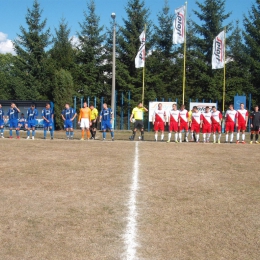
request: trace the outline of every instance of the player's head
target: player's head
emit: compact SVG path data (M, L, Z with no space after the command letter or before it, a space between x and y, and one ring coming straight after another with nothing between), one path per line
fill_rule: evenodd
M192 112L193 110L193 112L197 112L198 110L197 106L193 106Z
M104 103L103 106L104 109L107 109L107 103Z
M14 108L15 107L15 103L12 102L11 104L11 108Z
M66 110L67 109L71 108L70 107L70 106L67 102L65 105Z
M233 110L234 109L234 105L232 104L230 104L229 107L230 110Z
M240 103L240 109L244 109L244 103Z
M46 109L49 109L50 107L50 103L46 103Z
M21 113L21 117L23 118L24 117L24 113Z
M158 109L161 110L162 108L162 103L159 103L158 105Z
M2 108L2 105L0 103L0 108Z
M32 108L30 109L35 109L35 104L33 102L30 107Z
M177 105L175 104L172 105L173 110L177 110Z
M87 103L86 100L83 104L83 107L86 108L87 107Z
M258 105L255 105L254 108L255 112L258 112L259 108Z
M91 111L92 110L94 109L94 105L91 103L89 107L90 107Z
M184 110L185 109L185 105L183 103L180 107L180 110Z
M217 111L215 110L217 110L215 106L212 106L212 111L215 112Z
M209 106L206 106L205 109L205 110L207 114L210 110Z
M139 108L142 108L143 106L142 102L139 102L138 105Z

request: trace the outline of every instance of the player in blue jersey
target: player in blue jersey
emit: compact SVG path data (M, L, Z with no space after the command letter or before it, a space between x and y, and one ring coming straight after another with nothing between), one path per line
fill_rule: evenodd
M101 110L100 115L101 126L103 133L103 140L107 139L106 138L106 130L109 130L111 133L111 137L113 142L114 140L114 133L112 124L114 117L113 112L111 108L108 108L106 103L103 104L103 109Z
M4 120L5 122L4 113L4 109L3 111L2 106L0 103L0 130L1 138L4 138Z
M68 103L65 104L65 109L62 111L61 116L64 121L64 128L66 131L66 135L67 139L73 139L74 135L73 126L73 121L77 115L77 114L73 108L72 109Z
M10 107L7 113L7 115L9 119L9 129L10 137L8 138L13 138L12 134L12 130L15 129L16 129L16 133L17 139L20 139L20 132L18 126L18 116L20 112L20 110L16 107L15 103L12 102Z
M27 130L27 120L24 115L24 113L21 113L21 116L18 120L18 126L19 130L24 129L22 130Z
M27 134L27 139L30 139L30 130L32 130L32 140L34 140L35 136L35 129L37 122L38 111L35 107L35 104L31 104L31 106L27 111L27 119L28 123Z
M49 129L51 137L52 140L53 138L53 119L54 115L53 110L50 106L50 103L46 103L46 107L42 110L42 117L44 121L44 139L46 139L47 129Z

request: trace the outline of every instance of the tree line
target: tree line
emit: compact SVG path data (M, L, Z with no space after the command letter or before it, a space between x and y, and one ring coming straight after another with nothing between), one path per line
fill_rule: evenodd
M20 31L13 43L17 55L5 54L0 54L0 100L54 100L56 115L60 112L66 102L72 103L72 96L104 97L106 102L110 105L112 77L112 46L113 22L107 27L100 25L100 19L96 12L95 0L88 0L86 8L84 12L83 21L79 22L80 30L77 34L78 42L75 46L70 37L71 33L66 19L62 18L53 36L47 26L47 19L42 17L43 13L39 2L35 0L31 8L28 8L25 18L27 29L20 25ZM236 93L247 95L251 92L254 105L260 101L260 94L258 90L260 66L260 1L256 0L249 13L243 16L243 31L238 22L226 24L226 20L233 14L225 12L225 0L202 0L196 2L197 9L192 11L192 16L188 20L187 25L186 87L185 102L191 99L217 100L222 103L223 69L211 70L212 41L225 26L227 30L226 53L233 61L226 64L226 108ZM149 9L143 0L128 0L126 6L126 16L121 24L116 25L116 91L121 92L131 91L131 101L133 105L141 99L142 91L142 69L136 69L134 61L140 44L139 37L144 28L147 24L146 41L145 102L161 98L182 100L183 62L183 45L172 45L173 21L174 17L167 0L165 0L162 9L158 12L156 25L149 17ZM192 21L192 17L197 17L199 22ZM57 127L61 126L61 122L57 119Z

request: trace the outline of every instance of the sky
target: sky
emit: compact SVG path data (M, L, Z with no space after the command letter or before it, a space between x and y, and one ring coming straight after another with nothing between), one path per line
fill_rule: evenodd
M25 17L27 13L27 8L32 9L34 0L0 0L0 53L14 53L13 49L12 40L16 39L18 34L20 34L20 26L27 28ZM52 33L54 34L54 29L58 28L61 18L65 18L71 31L71 37L75 36L77 32L80 32L79 21L81 24L84 20L84 16L83 12L87 10L87 0L38 0L43 11L42 15L42 19L47 19L47 23L46 28L50 28ZM122 26L122 19L127 17L125 9L128 0L95 0L96 6L96 13L100 18L100 26L108 27L111 20L111 13L116 13L116 22ZM247 15L251 9L252 5L256 3L256 0L226 0L226 13L232 12L231 17L226 21L229 22L239 20L240 22L240 26L243 27L243 15ZM150 18L156 25L158 11L161 11L164 4L164 0L144 0L146 6L150 11ZM189 0L187 5L188 15L191 19L199 23L192 10L199 10L196 4L196 0ZM167 0L171 11L173 14L175 9L185 4L185 0ZM199 2L203 4L204 0L197 0Z

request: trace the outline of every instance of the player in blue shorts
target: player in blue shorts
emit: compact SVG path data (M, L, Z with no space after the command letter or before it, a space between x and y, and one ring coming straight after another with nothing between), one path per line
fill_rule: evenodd
M51 137L52 140L53 138L53 119L54 115L53 110L50 106L50 103L46 103L46 107L42 110L42 117L44 121L44 139L46 139L47 129L49 129Z
M16 133L17 139L20 139L20 134L18 126L18 116L20 112L20 110L16 107L15 103L12 102L10 107L7 113L7 115L9 119L9 129L10 137L8 138L13 138L12 134L12 130L15 129L16 129Z
M4 138L4 120L5 122L4 113L4 109L3 111L2 106L0 103L0 128L1 138Z
M21 113L21 116L18 120L18 126L19 130L23 129L24 131L27 130L27 120L24 115L24 113Z
M66 135L67 139L73 139L74 135L73 126L73 121L77 115L77 114L73 108L72 109L68 103L65 104L65 109L62 111L61 116L64 121L64 128L66 131Z
M35 107L35 104L31 104L31 106L27 111L27 119L28 123L27 134L27 139L30 139L30 130L32 130L32 140L34 140L35 136L35 129L37 122L38 111Z
M114 117L113 112L111 108L108 108L106 103L103 104L103 109L101 110L100 115L101 126L103 133L103 140L107 139L106 138L106 130L109 130L111 133L111 137L113 142L114 140L114 133L112 124Z

